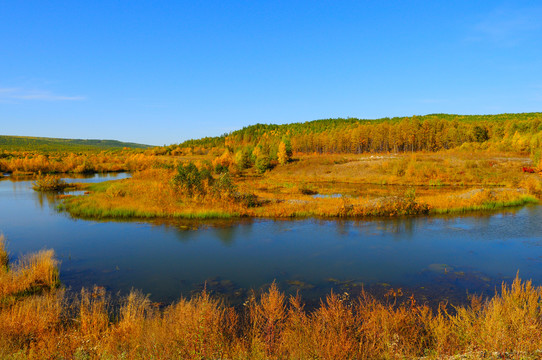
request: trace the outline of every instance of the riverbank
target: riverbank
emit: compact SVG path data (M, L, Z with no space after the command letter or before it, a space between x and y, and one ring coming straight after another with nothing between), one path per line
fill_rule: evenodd
M302 295L286 297L274 283L262 292L253 292L241 307L235 309L219 301L205 291L188 299L182 299L169 305L153 303L139 291L133 291L124 298L111 297L101 286L83 290L77 295L57 287L58 267L51 249L35 255L29 255L17 263L6 262L0 269L0 357L22 359L65 358L84 358L88 359L119 358L129 359L156 358L302 359L307 358L333 359L412 358L438 359L459 355L463 358L511 358L534 359L539 357L542 346L542 288L516 278L510 286L505 284L489 300L473 296L470 305L454 307L444 304L435 311L396 289L391 289L386 301L379 301L363 291L359 297L351 298L348 293L329 294L315 310L305 311ZM0 240L0 254L5 253L4 241Z

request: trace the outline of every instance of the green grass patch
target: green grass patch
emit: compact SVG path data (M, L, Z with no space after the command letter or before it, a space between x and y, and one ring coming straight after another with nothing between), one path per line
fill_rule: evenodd
M189 219L199 220L210 219L228 219L241 217L240 213L232 213L216 210L208 210L180 212L169 213L161 211L145 211L123 208L103 208L98 206L94 206L87 202L81 201L81 198L75 197L70 199L66 199L57 206L58 210L68 212L71 216L75 217L93 219L145 219L166 218Z
M431 209L430 214L447 214L462 213L474 211L491 211L509 207L514 207L523 206L529 204L539 204L539 200L535 197L530 195L526 195L517 199L509 201L490 201L479 204L468 206L452 208L437 208Z

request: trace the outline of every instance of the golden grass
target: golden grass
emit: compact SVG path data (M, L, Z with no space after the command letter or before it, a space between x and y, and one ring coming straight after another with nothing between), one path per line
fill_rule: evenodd
M0 234L0 273L7 272L8 270L9 255L6 249L6 242L5 238L3 234Z
M366 184L423 185L437 186L442 185L479 186L511 186L518 182L525 177L521 170L522 166L530 164L530 158L521 154L489 152L485 151L465 152L457 150L444 151L427 153L421 152L409 154L384 154L340 155L300 155L296 161L283 166L278 166L272 171L266 174L266 178L270 179L274 183L286 181L299 182L299 179L310 182L328 182Z
M16 263L9 266L9 270L0 272L0 300L5 299L11 296L17 296L25 292L32 292L39 291L44 288L52 288L58 285L58 263L54 258L54 250L43 250L37 253L25 256ZM2 252L5 252L2 245Z
M14 264L10 264L6 248L6 242L4 236L0 236L0 350L0 356L7 350L27 346L36 338L46 335L59 323L63 291L43 291L47 290L54 290L58 284L58 263L54 258L54 251L46 250L25 256Z
M4 305L0 307L0 354L6 353L6 347L16 350L29 346L37 339L49 337L56 329L60 325L61 317L63 294L62 290L57 292L36 296L29 296L8 306Z
M162 309L136 290L114 304L103 288L96 287L91 291L83 289L78 297L67 296L64 290L56 289L41 293L28 292L11 302L0 302L0 358L19 359L236 359L395 359L413 358L438 359L456 355L466 358L485 358L489 354L497 358L535 359L539 357L542 346L542 288L516 278L511 285L504 284L492 298L484 299L474 296L470 305L455 307L442 305L436 311L412 298L399 304L390 298L383 302L362 291L359 297L351 299L348 294L330 294L312 311L305 310L300 295L287 298L274 284L260 294L253 293L241 308L233 309L213 298L205 291L190 299L183 299ZM24 267L35 273L43 271L39 261L28 261ZM27 259L37 259L36 255L29 255Z

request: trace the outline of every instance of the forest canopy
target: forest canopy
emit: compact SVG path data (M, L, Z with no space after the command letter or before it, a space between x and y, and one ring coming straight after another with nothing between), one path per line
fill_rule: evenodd
M349 118L328 119L280 125L268 124L257 124L216 137L206 137L164 147L162 152L177 154L205 154L212 151L218 154L227 149L233 153L243 149L257 150L276 158L281 142L287 142L294 153L362 153L436 151L455 148L468 143L476 143L483 147L501 151L509 151L534 154L539 152L542 139L542 113L521 113L516 114L482 115L465 115L433 114L422 116L387 118L372 120Z

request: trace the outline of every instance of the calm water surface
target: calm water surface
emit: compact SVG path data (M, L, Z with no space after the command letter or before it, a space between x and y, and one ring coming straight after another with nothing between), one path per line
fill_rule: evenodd
M465 301L467 293L492 294L497 285L514 277L518 271L523 279L531 279L542 285L542 206L532 206L497 213L447 218L419 218L369 221L307 220L286 221L256 220L204 223L172 222L168 223L104 222L73 219L57 210L54 196L33 191L29 180L19 182L5 177L0 183L0 232L6 236L11 257L46 248L53 248L61 262L61 280L64 285L75 290L97 284L111 291L125 293L132 288L140 289L155 301L168 302L206 287L234 303L245 300L248 290L261 288L276 280L281 290L291 293L300 291L304 299L314 303L331 290L353 294L364 288L378 295L383 295L392 288L401 288L425 301ZM74 179L68 181L91 182L124 178L126 173Z

